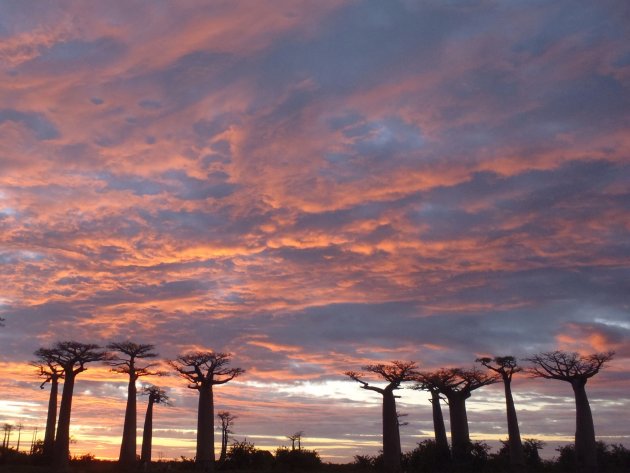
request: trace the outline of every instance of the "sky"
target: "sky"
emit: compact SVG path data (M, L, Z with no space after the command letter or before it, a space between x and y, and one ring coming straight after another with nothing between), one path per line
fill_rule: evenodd
M126 340L154 344L163 361L193 350L228 351L245 375L216 389L215 407L235 413L235 437L269 449L291 444L285 436L304 430L303 447L317 449L326 461L350 461L355 454L376 454L380 441L380 399L343 375L364 365L398 360L416 360L421 370L472 366L479 355L511 355L521 358L556 349L587 353L616 350L615 359L587 384L598 438L630 447L630 10L627 1L363 0L60 1L0 0L0 317L0 423L24 424L22 446L44 428L48 395L30 364L35 350L65 339L98 344ZM126 378L96 363L77 378L72 419L73 453L114 459L118 453L126 399ZM513 389L523 437L546 440L548 456L556 445L570 443L575 429L572 390L567 383L516 376ZM194 455L197 394L176 375L147 380L168 388L175 406L155 408L154 459ZM468 404L471 436L495 445L507 436L501 385L476 390ZM425 393L403 389L398 403L409 424L401 429L403 451L432 436L431 409ZM140 427L146 398L138 399Z

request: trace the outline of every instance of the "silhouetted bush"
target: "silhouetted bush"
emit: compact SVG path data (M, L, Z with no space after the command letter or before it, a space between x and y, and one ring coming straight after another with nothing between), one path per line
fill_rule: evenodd
M449 467L450 463L450 459L449 452L439 448L434 440L426 440L419 443L415 449L407 453L403 454L403 470L411 472L428 472L441 471Z
M253 443L244 440L240 442L236 441L229 447L226 457L226 461L221 465L221 469L226 470L261 470L265 471L271 469L274 463L274 458L272 454L265 450L257 449Z
M290 471L299 470L306 471L315 469L321 467L322 462L317 451L304 449L290 450L285 447L281 447L276 450L275 461L275 466L277 470L282 471L292 470Z
M601 441L597 441L597 459L598 467L601 472L613 473L630 472L630 450L620 444L613 444L609 445ZM555 463L557 470L563 472L572 472L576 470L576 464L574 444L569 444L557 448L559 455Z
M357 470L375 470L377 462L377 456L365 455L355 455L354 460L352 464Z

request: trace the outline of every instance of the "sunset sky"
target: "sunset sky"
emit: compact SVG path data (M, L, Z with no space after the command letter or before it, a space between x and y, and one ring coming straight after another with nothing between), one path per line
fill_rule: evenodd
M284 436L303 429L303 447L317 449L325 460L339 462L380 449L380 398L342 375L367 363L415 359L422 370L472 366L476 357L495 354L520 357L556 349L589 353L615 349L617 357L587 385L599 439L630 445L630 7L627 1L526 0L358 0L60 1L0 0L0 317L0 424L23 422L22 444L29 444L35 426L42 437L48 396L30 363L35 349L68 339L99 344L124 340L155 344L163 360L194 349L229 351L246 374L216 390L216 407L236 414L235 437L269 449L291 444ZM97 364L77 378L72 420L73 452L117 457L126 400L126 379ZM523 437L547 440L547 457L558 444L570 443L575 429L572 390L567 383L516 376L513 387ZM150 381L168 388L175 406L155 408L154 459L194 455L197 395L175 375ZM468 403L471 437L495 444L507 435L501 385L476 390ZM404 451L432 435L431 407L424 392L400 390L399 409L410 423L401 430ZM140 427L146 399L138 399Z

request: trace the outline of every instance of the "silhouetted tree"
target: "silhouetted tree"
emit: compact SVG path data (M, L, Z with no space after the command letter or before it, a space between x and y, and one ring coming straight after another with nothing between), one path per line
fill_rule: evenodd
M588 379L596 375L605 364L613 358L615 352L599 353L583 356L578 354L561 351L553 351L538 354L526 359L533 364L527 371L534 377L560 380L570 383L574 392L576 409L575 453L577 466L581 471L592 472L597 471L597 446L595 438L594 424L590 407L585 388Z
M227 450L229 439L230 434L234 433L231 429L232 425L233 427L234 420L238 417L233 415L228 411L220 411L217 415L221 423L222 440L221 441L221 451L219 461L221 463L225 462L227 454Z
M44 379L40 386L43 390L46 383L50 383L51 387L49 398L45 435L43 443L43 456L48 459L52 459L54 444L57 415L58 383L60 379L63 379L63 368L56 362L51 349L45 348L41 348L33 353L38 359L31 364L39 370L39 376Z
M169 397L164 389L153 385L143 387L142 394L148 396L148 401L143 430L143 436L140 461L143 466L148 466L151 462L152 442L153 408L155 404L170 405Z
M441 400L439 387L441 383L439 378L434 382L433 377L429 372L416 379L417 383L411 388L417 390L425 390L430 392L431 396L430 402L432 405L432 414L434 430L436 455L437 459L443 462L450 460L450 450L448 444L447 437L443 415L440 402Z
M13 425L6 422L3 426L4 436L3 441L2 448L5 449L9 448L11 433L13 429Z
M486 357L478 358L476 361L488 369L498 374L503 381L505 394L507 415L508 435L508 442L510 463L513 468L522 468L525 464L523 445L521 440L516 411L511 390L511 383L513 374L522 371L516 360L513 356L493 357L495 358Z
M301 450L301 438L303 437L304 433L303 431L299 431L291 435L287 436L287 439L291 440L292 444L292 451L296 450L295 449L295 443L297 440L298 446L298 450Z
M51 359L63 369L64 382L53 452L53 464L59 470L66 470L69 463L69 453L70 437L69 433L72 403L73 393L76 376L87 369L85 364L92 362L105 360L107 356L106 352L100 350L99 345L88 344L72 341L56 342L50 352Z
M169 363L180 375L190 383L188 388L198 390L199 396L197 430L196 462L197 468L206 471L214 471L214 432L213 428L214 412L213 390L214 386L224 384L243 374L244 370L240 368L226 368L230 361L230 355L226 353L217 353L210 351L204 352L198 351L179 356Z
M111 371L129 375L128 390L123 432L119 458L119 462L122 466L129 467L134 465L136 460L137 405L136 400L137 395L136 382L140 377L151 375L160 375L160 372L151 370L157 363L149 363L142 365L138 365L138 359L156 358L158 354L153 351L155 347L151 344L139 344L129 341L108 343L107 348L122 354L112 356L107 362L113 367Z
M399 389L402 382L413 380L418 373L416 363L412 361L393 361L389 364L377 364L364 366L363 370L377 375L389 383L383 388L372 386L363 380L364 374L353 371L349 371L344 374L361 384L361 388L379 393L383 398L382 416L383 430L383 458L385 470L391 473L401 471L401 454L400 437L394 390Z
M433 372L419 374L416 379L421 383L429 383L438 389L439 393L443 394L448 400L451 430L452 452L453 460L460 462L466 458L470 443L470 439L466 408L466 401L471 395L472 391L498 381L498 377L481 372L475 368L468 370L454 368L452 369L443 369Z

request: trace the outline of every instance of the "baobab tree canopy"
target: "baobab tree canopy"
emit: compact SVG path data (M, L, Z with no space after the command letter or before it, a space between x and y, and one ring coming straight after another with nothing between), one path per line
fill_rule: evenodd
M554 351L537 354L526 359L532 364L528 371L532 376L537 377L564 381L572 383L578 380L586 383L587 380L597 374L604 365L613 358L614 352L612 351L587 355L581 355L575 352Z
M221 384L226 383L244 373L245 370L238 368L228 368L231 358L230 354L226 353L221 353L197 351L181 355L169 363L181 376L189 382L189 388L198 390L206 386Z
M412 381L417 374L417 363L412 361L401 361L395 360L388 364L371 364L363 366L363 371L375 374L389 383L385 389L396 389L400 388L401 383L405 381ZM358 372L348 370L345 374L361 384L363 389L379 391L380 388L371 386L363 380L365 374Z

